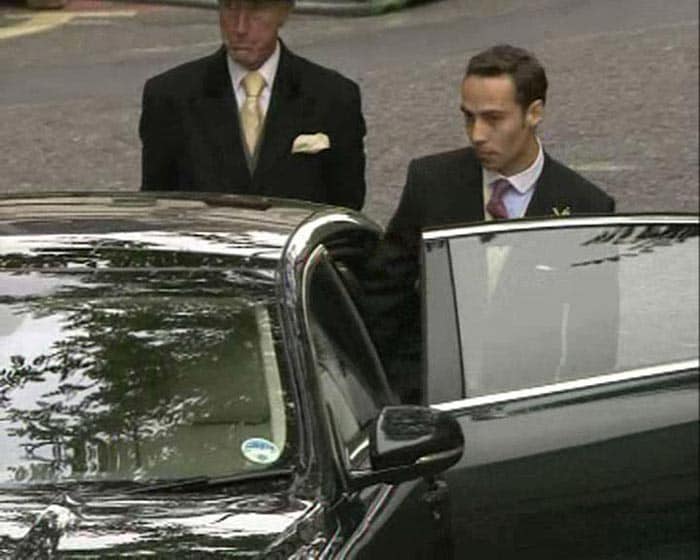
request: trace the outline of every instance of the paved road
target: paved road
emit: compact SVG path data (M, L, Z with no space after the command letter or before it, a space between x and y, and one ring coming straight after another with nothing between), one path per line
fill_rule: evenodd
M444 0L373 18L344 18L295 14L284 29L284 38L292 49L344 72L361 83L368 130L368 214L383 223L390 216L400 193L408 161L416 156L465 144L458 109L458 87L468 56L493 43L509 41L535 50L547 68L551 84L546 119L541 133L546 149L604 187L618 199L620 211L698 210L698 8L696 0ZM215 11L90 0L73 0L67 11L38 14L24 11L15 4L0 4L0 192L81 188L133 191L139 184L140 147L137 133L141 88L146 77L178 63L213 51L219 44Z

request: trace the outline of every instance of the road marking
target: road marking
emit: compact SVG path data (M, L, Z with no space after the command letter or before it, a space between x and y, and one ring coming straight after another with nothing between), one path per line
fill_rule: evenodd
M11 38L19 36L37 33L49 30L64 24L72 19L74 15L67 13L59 13L51 12L38 14L25 21L23 21L11 27L0 29L0 40Z
M613 162L598 161L600 162L593 162L570 165L571 168L579 172L609 172L632 171L636 170L638 168L633 165L616 164Z
M184 50L197 50L207 48L217 47L221 45L221 40L217 41L210 41L181 45L160 45L149 47L136 47L122 51L122 52L130 54L149 53L159 53L172 52Z
M77 18L68 22L66 25L71 26L82 26L86 27L97 26L110 26L114 25L114 22L106 19L77 19Z
M83 18L121 18L134 17L137 12L132 10L126 10L118 11L69 12L48 12L35 15L10 27L0 28L0 40L47 31L68 23L74 19ZM9 19L21 19L21 17L13 14L6 16Z
M138 13L134 10L114 10L112 11L88 11L74 12L69 14L76 18L113 18L111 17L123 18L134 17Z

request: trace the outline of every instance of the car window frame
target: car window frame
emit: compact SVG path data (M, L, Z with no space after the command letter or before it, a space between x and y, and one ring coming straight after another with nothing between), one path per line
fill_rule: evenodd
M505 414L519 403L530 403L543 400L549 405L555 405L576 395L599 395L620 390L632 384L636 387L647 387L666 382L670 376L682 380L688 377L697 378L700 370L700 362L698 358L665 363L649 367L631 368L622 372L593 375L582 378L508 391L499 391L481 396L467 397L462 368L456 368L445 373L441 372L447 379L448 386L462 386L461 398L434 402L430 397L431 377L428 368L428 350L427 299L425 294L426 256L431 243L447 242L454 238L518 231L589 227L657 225L683 225L698 226L700 220L696 214L663 214L630 214L624 215L526 219L452 226L426 229L422 234L421 257L421 276L423 285L422 304L423 353L426 399L430 405L440 410L491 415ZM452 297L456 299L454 279L450 270L450 277ZM456 353L460 363L462 350L459 346ZM458 323L456 305L454 311L455 319ZM448 264L451 269L451 259L447 258Z
M344 236L359 234L366 237L378 239L381 235L381 227L364 216L354 211L341 208L325 208L311 214L299 224L289 237L282 252L276 273L276 283L278 306L282 335L286 342L287 362L294 385L296 401L298 405L299 455L299 472L320 476L320 483L326 494L335 495L337 482L347 491L349 474L343 467L325 417L327 412L321 406L319 391L313 372L314 365L309 331L304 316L304 303L303 296L308 262L312 254L319 246ZM335 476L327 476L328 472L334 472Z
M303 276L303 300L305 325L310 337L309 344L315 368L318 361L311 334L312 332L309 296L314 273L319 266L327 265L331 273L334 285L338 288L339 295L343 300L358 330L358 334L369 353L368 359L373 362L375 368L380 374L378 381L380 391L367 387L377 405L377 416L383 407L392 401L391 392L383 372L383 367L363 319L350 291L343 281L342 276L336 269L330 252L324 244L320 244L313 250L306 263ZM365 461L353 462L354 458L349 456L345 444L340 438L335 418L335 411L324 406L323 411L329 432L333 438L336 449L336 458L346 474L364 467ZM369 447L369 431L370 424L361 428L358 434L364 433L365 444L359 446L368 451ZM319 385L319 398L323 400L322 391Z

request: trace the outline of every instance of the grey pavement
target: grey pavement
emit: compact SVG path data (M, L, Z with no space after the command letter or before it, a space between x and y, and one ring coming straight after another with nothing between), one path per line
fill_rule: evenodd
M398 201L410 158L466 144L458 107L460 75L469 56L495 42L512 42L532 49L546 66L551 85L546 118L540 134L548 151L606 188L617 198L619 211L698 211L698 5L692 0L452 0L445 0L369 18L347 18L295 14L284 29L284 40L295 51L343 72L360 82L368 131L368 214L384 224ZM0 41L0 191L75 189L135 190L139 185L140 147L137 130L143 80L156 72L214 50L219 44L215 11L118 4L113 9L137 9L133 17L81 17L43 33Z

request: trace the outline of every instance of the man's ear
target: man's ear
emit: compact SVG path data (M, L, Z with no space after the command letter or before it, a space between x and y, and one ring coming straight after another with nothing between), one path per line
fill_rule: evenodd
M525 119L526 124L530 127L534 128L539 125L542 120L544 116L544 104L541 99L537 99L530 104L526 112Z

